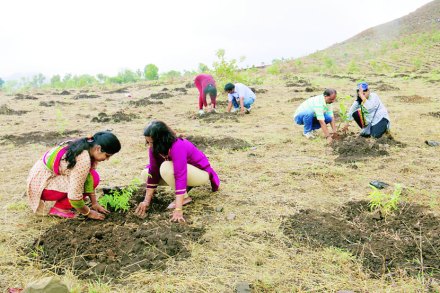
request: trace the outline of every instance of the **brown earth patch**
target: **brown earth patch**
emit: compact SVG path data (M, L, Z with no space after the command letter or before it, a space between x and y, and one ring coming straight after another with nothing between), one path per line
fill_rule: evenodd
M186 88L180 87L178 88L177 88L172 89L176 92L180 92L184 94L187 94L188 90Z
M430 116L437 118L440 118L440 111L438 112L429 112L428 114L424 114Z
M80 279L98 279L106 281L118 281L132 273L141 270L162 270L166 268L167 261L171 259L182 260L191 256L187 246L187 242L198 241L204 233L204 227L195 227L190 224L178 224L170 222L170 212L165 209L169 202L160 192L154 198L146 219L140 219L130 211L128 213L112 212L103 222L86 219L78 219L62 221L50 228L44 233L26 250L38 264L58 274L63 274L67 270L71 270ZM145 188L140 188L133 197L130 203L133 209L144 198Z
M105 92L103 93L105 94L109 94L124 93L129 93L128 87L124 87L122 88L121 88Z
M353 133L351 133L348 135L339 137L334 141L332 145L334 153L339 155L336 159L336 161L348 163L368 159L366 158L381 156L385 156L389 155L389 151L391 147L404 147L407 145L385 135L378 139L370 138L365 138L360 136Z
M41 101L39 104L39 106L48 107L52 107L58 105L72 105L72 103L61 101L50 101L44 102L46 101Z
M20 116L29 112L30 111L20 110L14 110L10 108L6 105L2 105L0 108L0 115L13 115Z
M138 115L131 113L126 113L122 111L118 111L113 114L109 115L107 113L103 112L99 113L98 116L92 118L91 122L101 123L112 122L118 123L121 122L127 122L138 118Z
M156 99L156 100L163 99L167 99L173 97L173 95L167 92L162 92L158 93L152 93L149 98Z
M78 130L68 130L70 131L58 132L53 131L45 132L35 131L17 135L6 135L2 137L0 144L12 143L17 146L29 144L40 144L48 146L54 146L63 141L71 139L75 139L82 132Z
M204 150L208 148L228 149L235 150L242 150L251 147L251 144L241 139L230 137L220 137L212 138L214 137L194 136L187 136L186 139L192 142L195 146L201 150Z
M338 211L334 213L317 211L312 209L302 210L293 215L286 217L281 227L285 235L298 242L306 242L313 247L336 247L347 251L360 259L365 267L376 277L384 274L391 275L402 273L417 277L420 273L438 280L440 276L440 219L429 213L427 207L417 205L401 204L396 212L384 218L378 213L371 213L367 201L358 201L356 202L349 202Z
M238 115L237 113L231 113L223 112L225 113L217 112L206 112L205 114L201 115L200 114L191 112L188 116L192 119L197 119L203 121L207 123L214 123L218 122L227 121L239 122Z
M14 99L19 100L37 100L38 98L34 96L25 94L21 94L20 93L16 94L16 95Z
M129 102L129 105L137 106L137 107L141 106L156 105L162 105L163 103L162 101L158 101L152 100L148 97L138 100Z
M77 100L78 99L93 99L98 98L101 96L94 94L90 94L82 93L80 94L79 94L73 97L73 99Z

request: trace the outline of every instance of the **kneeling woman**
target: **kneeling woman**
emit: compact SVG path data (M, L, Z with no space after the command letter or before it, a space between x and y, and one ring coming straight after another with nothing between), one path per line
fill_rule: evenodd
M390 118L387 109L377 94L370 91L367 82L362 82L357 85L357 99L355 100L348 113L348 119L356 122L361 129L360 136L367 137L379 138L390 129ZM343 130L344 131L348 131L348 122Z
M120 143L116 136L109 132L99 132L92 136L64 143L50 150L39 160L35 164L31 170L27 180L27 193L30 206L34 212L41 213L44 209L44 205L43 201L55 201L54 206L50 210L48 214L64 218L74 218L76 215L72 208L83 215L93 219L103 220L108 211L98 204L95 194L95 189L99 182L99 176L95 169L98 162L107 160L114 154L120 151L121 147ZM92 209L86 206L84 200L86 196L90 197Z
M187 189L210 182L213 192L217 191L220 183L218 176L211 166L206 156L189 141L182 138L177 137L174 131L169 128L164 122L158 121L152 121L144 131L144 135L149 148L149 160L147 186L146 194L144 201L139 204L136 210L136 214L141 217L144 216L150 204L155 191L158 185L168 185L175 189L176 201L169 206L174 209L171 220L177 222L184 222L183 211L182 206L191 201L187 194Z

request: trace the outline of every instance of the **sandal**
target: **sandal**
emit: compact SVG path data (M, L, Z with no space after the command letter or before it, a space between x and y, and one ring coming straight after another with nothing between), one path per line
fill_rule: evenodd
M186 197L188 198L184 198L183 203L183 205L185 205L191 202L192 200L192 198L190 197ZM174 209L176 204L175 205L175 201L174 201L166 208L169 209Z
M77 214L71 211L67 211L59 209L55 207L52 207L49 212L49 215L56 216L62 218L70 218L68 219L75 218Z

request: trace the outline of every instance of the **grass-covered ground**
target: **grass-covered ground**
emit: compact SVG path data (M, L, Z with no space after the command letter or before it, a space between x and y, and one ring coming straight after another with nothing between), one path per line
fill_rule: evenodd
M55 138L71 131L69 136L83 135L110 128L117 134L123 145L121 152L99 166L103 185L125 185L138 175L148 160L141 130L153 118L161 119L185 136L230 137L244 140L252 146L236 150L219 146L206 148L206 153L222 180L221 190L215 194L209 193L208 187L191 190L194 202L184 210L193 226L203 226L206 231L198 241L184 243L192 256L181 260L171 257L166 262L166 268L158 270L140 270L121 280L105 281L94 279L80 280L70 271L61 276L75 292L231 292L238 282L248 282L256 292L336 291L341 289L369 292L409 292L439 289L439 284L428 275L416 277L399 273L375 275L363 266L363 259L337 247L315 246L308 240L293 240L284 234L281 227L286 218L307 209L338 214L339 209L350 201L366 200L370 190L369 181L376 179L392 184L399 183L406 189L403 198L406 202L424 205L426 213L440 214L440 183L437 148L424 145L427 139L440 140L439 118L428 113L440 113L438 84L422 79L372 75L364 77L389 109L394 138L407 146L381 145L388 155L361 159L354 163L338 160L339 154L321 138L311 141L302 137L300 127L293 125L292 114L302 100L329 87L337 88L340 98L353 93L356 82L344 77L316 74L298 75L311 83L312 92L305 92L305 86L285 86L296 82L295 74L283 74L265 77L263 84L256 86L268 92L257 94L257 101L250 115L217 119L197 119L197 91L191 87L187 94L172 89L185 87L185 83L152 87L139 84L128 87L133 98L126 98L124 93L105 94L106 90L90 90L99 97L88 99L73 99L80 91L73 90L70 95L55 95L54 91L30 92L37 99L16 99L12 96L1 95L0 99L10 110L30 112L19 114L7 111L0 116L0 175L2 182L0 189L0 288L23 287L28 281L53 274L23 254L21 249L29 245L50 227L63 221L53 218L36 216L28 209L24 195L26 178L29 170L47 148L40 137L29 133L38 131ZM161 99L162 104L133 105L128 102L141 99L161 91L165 86L172 97ZM131 121L90 122L101 112L112 115L119 111L130 115ZM226 100L226 95L221 95L218 100ZM232 212L236 218L227 220Z

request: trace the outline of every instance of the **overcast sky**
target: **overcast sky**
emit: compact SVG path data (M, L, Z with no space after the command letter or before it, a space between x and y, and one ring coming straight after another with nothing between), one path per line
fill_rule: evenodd
M150 63L156 64L161 72L171 70L196 69L200 62L211 65L219 48L225 49L227 58L247 57L242 65L258 65L262 62L269 63L276 58L300 57L344 40L370 27L404 16L430 1L424 0L337 0L333 1L321 0L292 1L284 0L223 0L219 1L183 0L170 1L98 0L52 0L5 0L0 5L0 77L5 79L17 73L42 73L48 76L59 73L88 74L102 73L112 75L125 68L136 70Z

